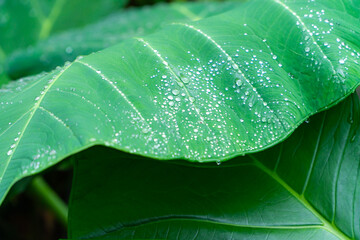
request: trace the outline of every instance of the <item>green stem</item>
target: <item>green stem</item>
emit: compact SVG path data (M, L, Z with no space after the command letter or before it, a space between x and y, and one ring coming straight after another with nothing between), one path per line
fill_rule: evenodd
M42 26L40 30L39 37L40 40L47 38L49 36L55 22L60 14L62 9L66 2L66 0L56 0L52 8L50 13L46 19L42 22Z
M35 177L30 185L30 189L31 193L48 207L53 212L55 216L63 225L63 226L67 227L68 218L68 208L67 206L62 200L45 181L41 176L36 176L38 177Z

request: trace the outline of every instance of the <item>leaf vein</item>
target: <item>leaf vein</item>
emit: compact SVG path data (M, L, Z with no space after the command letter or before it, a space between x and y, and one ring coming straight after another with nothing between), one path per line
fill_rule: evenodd
M98 70L92 66L88 63L84 62L78 60L77 62L91 69L92 70L104 80L114 89L115 89L118 94L127 102L127 104L131 106L131 107L136 113L140 118L142 122L148 126L150 126L149 125L138 109L135 106L121 90L109 79L99 70Z
M66 70L70 67L71 67L73 63L71 63L63 68L54 79L52 79L50 83L45 88L45 89L39 97L39 98L35 104L36 105L32 108L33 110L34 111L30 112L30 116L23 128L19 137L18 141L16 141L15 146L12 150L12 151L9 155L8 159L6 159L4 168L0 175L0 185L2 181L6 171L12 158L18 147L27 128L36 112L39 108L42 101L46 95L49 90Z
M251 82L244 74L240 69L239 65L235 62L227 52L210 36L202 31L202 30L195 27L191 25L184 23L172 23L175 25L180 25L196 31L208 39L226 56L228 61L233 65L231 66L235 66L236 70L251 87L254 92L258 98L259 99L263 102L263 104L269 111L271 113L275 116L280 123L283 128L285 129L282 122L277 115L273 109L271 109L269 105L259 93L257 89L255 88Z
M162 62L169 71L173 76L178 83L179 85L183 86L183 88L187 95L191 104L192 104L197 114L202 122L203 123L207 126L210 131L212 131L211 130L205 121L204 117L201 114L199 108L193 103L195 102L190 101L190 98L193 98L188 90L185 86L185 85L181 83L181 81L177 75L175 73L169 66L169 63L159 54L157 50L156 50L147 42L144 39L140 38L134 38L141 42L145 44L149 47Z
M304 195L306 190L308 186L309 181L315 164L315 160L318 152L318 148L320 143L320 141L322 134L327 113L325 111L324 113L322 123L319 132L317 140L314 151L308 173L301 193L302 197Z
M333 74L336 74L336 72L332 62L330 60L325 54L322 49L319 45L314 38L312 33L311 32L307 27L298 14L294 11L288 6L284 3L279 0L273 0L280 5L289 12L296 18L303 28L308 34L311 39L313 44L317 47L325 60L328 61L332 69Z

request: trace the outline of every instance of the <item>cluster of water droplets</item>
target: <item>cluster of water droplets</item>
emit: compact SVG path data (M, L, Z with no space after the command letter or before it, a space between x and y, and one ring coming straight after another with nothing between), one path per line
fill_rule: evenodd
M321 76L320 72L325 71L331 71L331 73L328 77L328 80L337 83L337 91L342 91L343 87L348 76L349 64L357 63L360 55L357 51L347 44L345 40L336 36L342 32L337 30L336 25L341 25L341 17L337 15L337 10L327 9L325 10L321 4L312 4L311 5L299 8L299 13L292 13L301 19L297 21L297 25L304 33L304 39L299 43L304 46L305 55L312 61L306 67L312 68L314 72ZM316 78L320 82L320 77Z
M151 76L152 81L157 82L159 95L154 96L153 102L163 109L164 116L160 117L161 121L166 121L178 134L185 147L185 157L194 158L212 158L223 157L233 152L247 151L261 147L265 144L275 140L279 134L290 127L288 122L279 120L280 110L272 110L269 103L265 101L258 90L270 87L279 88L283 86L271 82L270 72L274 71L267 60L260 60L256 54L262 55L262 51L241 47L234 53L228 54L218 45L214 46L222 50L216 59L199 59L195 53L188 51L189 59L186 60L191 64L171 66L172 70L169 70L169 65L164 57L156 50L152 49L161 60L166 70L160 67L156 69L156 74ZM276 60L277 56L270 51L271 60ZM283 89L285 93L291 95L287 90ZM246 53L250 58L243 58ZM280 64L276 63L278 68L282 68ZM284 98L285 103L290 99ZM143 46L148 47L149 43ZM238 59L241 55L242 59Z
M32 161L27 165L23 165L22 168L22 174L31 174L36 172L40 169L45 168L49 165L48 164L56 160L57 156L57 150L54 149L49 146L45 146L45 147L38 148L35 153L32 157Z

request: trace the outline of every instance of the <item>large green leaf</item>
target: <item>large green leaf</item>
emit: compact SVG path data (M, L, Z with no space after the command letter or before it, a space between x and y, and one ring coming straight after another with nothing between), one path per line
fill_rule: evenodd
M357 19L335 6L326 7L319 2L298 1L288 6L278 1L254 0L227 13L191 23L173 23L158 33L142 38L132 39L98 53L82 58L50 73L18 81L3 89L0 98L0 178L0 195L2 200L12 183L23 177L36 173L58 162L65 157L94 145L105 145L125 151L159 159L187 159L191 161L221 161L243 154L259 151L282 141L309 116L336 103L352 92L359 83L358 46L354 39L359 37L359 25L352 25ZM310 10L320 13L321 17L299 17Z
M360 239L360 134L360 112L358 96L354 95L336 107L313 117L310 122L299 127L291 137L277 147L263 151L261 155L252 155L235 159L219 166L207 164L190 164L182 162L159 162L103 148L93 148L79 155L75 169L69 216L69 237L103 239L107 238L126 239L281 239Z
M17 49L25 47L42 39L47 38L50 34L72 28L83 26L111 12L127 2L124 0L94 0L90 1L84 0L58 0L54 1L44 0L4 0L0 2L0 61L6 58L6 55Z
M235 2L231 3L188 3L160 4L153 7L132 8L122 12L116 13L99 22L90 25L84 28L65 32L40 42L34 46L29 48L17 51L8 58L7 63L6 72L14 79L43 71L47 71L51 70L67 61L73 61L78 55L86 55L113 45L131 37L145 35L154 32L169 22L180 21L199 20L231 9L240 4Z

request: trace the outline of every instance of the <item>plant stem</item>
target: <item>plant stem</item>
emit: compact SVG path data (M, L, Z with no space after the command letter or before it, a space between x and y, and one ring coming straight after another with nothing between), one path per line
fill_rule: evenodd
M41 176L38 176L34 178L29 187L31 192L36 198L43 203L53 212L55 216L61 223L65 227L67 227L68 218L68 208L67 206L59 196L53 190L45 181Z

